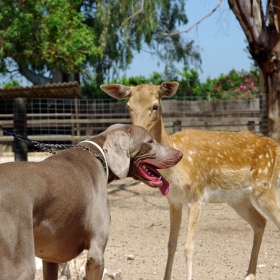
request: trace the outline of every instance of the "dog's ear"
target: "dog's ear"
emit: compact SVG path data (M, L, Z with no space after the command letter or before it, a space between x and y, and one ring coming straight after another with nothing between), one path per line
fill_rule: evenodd
M126 178L129 171L130 161L129 147L130 135L126 132L122 130L117 129L108 133L107 137L103 146L103 147L109 167L114 174L121 179Z

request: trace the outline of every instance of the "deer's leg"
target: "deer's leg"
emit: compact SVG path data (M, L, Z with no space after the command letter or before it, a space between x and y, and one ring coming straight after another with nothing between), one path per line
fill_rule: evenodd
M170 230L168 246L168 255L165 272L164 279L165 280L169 280L171 279L171 275L172 267L177 246L179 232L181 223L182 213L182 205L178 206L174 206L170 201L169 204L170 203L169 208L170 206Z
M192 280L192 266L194 247L194 237L198 222L201 208L201 201L196 201L189 204L188 211L189 211L188 216L188 228L187 239L185 247L185 253L187 268L187 280Z
M58 264L56 263L51 263L44 260L43 261L43 279L46 280L51 280L58 279Z
M252 248L250 261L249 266L245 280L251 280L255 279L258 257L260 248L265 227L266 223L266 219L260 214L252 204L249 198L247 198L242 201L236 204L230 204L230 205L236 212L241 217L250 224L254 232L253 246Z
M259 195L252 195L252 197L257 204L260 209L264 211L264 212L275 224L279 229L280 231L280 211L277 204L276 197L275 188L270 187L268 191L264 192L263 192Z

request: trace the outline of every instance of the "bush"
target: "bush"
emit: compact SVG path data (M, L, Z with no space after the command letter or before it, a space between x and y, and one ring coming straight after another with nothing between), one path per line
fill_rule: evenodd
M242 72L237 72L233 70L227 75L221 75L218 79L214 80L214 96L218 99L247 99L254 98L260 93L259 82L259 76L258 71L255 70L250 72L240 71Z
M19 87L20 86L18 81L16 80L12 80L8 82L3 84L3 88L8 88Z
M225 100L238 99L246 99L255 98L260 93L259 84L259 70L254 70L247 72L243 70L239 72L232 70L226 75L222 74L216 79L207 78L205 83L200 83L199 75L197 71L193 69L184 68L182 72L179 72L174 75L174 80L179 82L179 88L174 98L191 98L193 100L201 99L208 100L216 100L221 99ZM124 76L118 80L113 80L107 83L110 84L121 84L129 86L136 86L142 84L152 84L159 85L165 81L164 75L154 71L148 78L144 76L137 76L128 78ZM97 85L95 78L90 78L86 83L82 85L83 94L89 98L100 99L110 99L110 97L100 89L100 85Z

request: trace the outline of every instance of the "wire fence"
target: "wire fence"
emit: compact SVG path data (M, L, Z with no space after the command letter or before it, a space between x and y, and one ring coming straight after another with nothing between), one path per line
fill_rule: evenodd
M25 126L24 134L34 140L41 141L47 143L74 144L91 136L99 133L114 123L131 123L129 113L126 108L126 101L106 100L93 100L83 99L79 100L53 99L26 99L24 104L15 106L15 100L2 100L0 104L0 124L3 128L12 132L17 133L15 128L20 125ZM259 135L266 135L267 122L266 119L266 100L264 94L253 99L229 100L219 100L209 101L196 99L195 101L190 97L182 99L166 99L162 100L163 119L168 133L173 133L180 130L190 128L194 128L206 130L226 130L237 131L247 129ZM13 137L1 134L0 131L0 162L14 161L14 141ZM39 160L47 154L41 152L38 158L38 151L28 147L28 160Z

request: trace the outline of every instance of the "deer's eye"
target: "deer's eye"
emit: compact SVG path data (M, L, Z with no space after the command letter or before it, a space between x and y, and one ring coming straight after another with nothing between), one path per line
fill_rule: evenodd
M158 110L159 106L158 104L154 104L153 106L153 110L156 110L154 111Z

